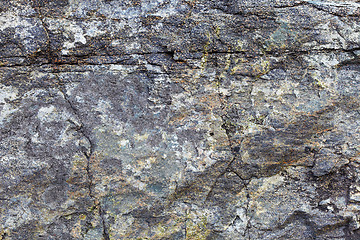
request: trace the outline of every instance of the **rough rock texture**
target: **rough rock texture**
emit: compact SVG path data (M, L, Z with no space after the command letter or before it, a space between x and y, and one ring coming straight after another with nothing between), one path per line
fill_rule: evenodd
M360 2L353 0L344 1L246 0L2 0L0 6L0 239L220 239L360 239Z

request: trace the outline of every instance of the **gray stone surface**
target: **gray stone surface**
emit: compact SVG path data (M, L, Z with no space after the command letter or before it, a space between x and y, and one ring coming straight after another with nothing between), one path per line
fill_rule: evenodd
M260 0L156 0L7 0L0 3L0 239L195 239L320 239L360 239L360 4L356 1Z

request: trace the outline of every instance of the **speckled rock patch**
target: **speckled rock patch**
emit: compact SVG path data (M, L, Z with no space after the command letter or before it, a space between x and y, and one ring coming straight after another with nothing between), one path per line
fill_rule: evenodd
M360 240L360 5L359 1L255 0L125 0L7 0L0 3L0 239L41 239L45 240L70 239L106 240L115 239L197 239L230 240L329 239Z

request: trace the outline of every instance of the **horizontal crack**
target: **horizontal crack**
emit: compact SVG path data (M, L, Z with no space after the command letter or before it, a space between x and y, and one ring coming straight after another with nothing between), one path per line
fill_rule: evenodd
M81 57L69 56L68 59L60 59L56 58L44 63L35 63L30 61L24 64L18 63L11 64L7 65L3 63L0 67L4 69L8 68L33 67L44 67L55 68L58 66L90 66L113 65L140 65L140 63L129 63L125 61L132 60L137 60L135 59L128 59L130 58L121 59L123 57L129 57L144 56L160 54L164 54L173 56L174 52L170 51L163 51L161 52L155 52L133 53L128 53L116 55L89 55L85 57ZM280 54L285 55L301 55L319 53L344 52L351 52L355 51L360 50L360 46L355 48L348 49L338 48L326 48L320 49L298 50L272 51L265 51L265 53L258 53L259 56L266 54L268 56L277 56ZM209 55L224 54L239 54L248 55L249 53L245 51L210 51L206 53ZM16 56L20 58L25 58L28 60L30 60L29 56ZM186 52L189 54L196 54L202 52ZM0 61L5 61L10 58L0 58ZM107 57L110 58L114 57L119 59L102 59ZM174 59L175 62L182 62L182 60L178 60ZM248 58L254 58L251 56L245 56Z

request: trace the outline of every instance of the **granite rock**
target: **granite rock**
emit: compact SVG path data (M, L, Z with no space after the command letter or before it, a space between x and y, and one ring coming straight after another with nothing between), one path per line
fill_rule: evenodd
M296 0L220 0L125 0L7 0L0 3L0 239L207 239L360 239L360 15L360 2L353 0L326 0L322 1Z

